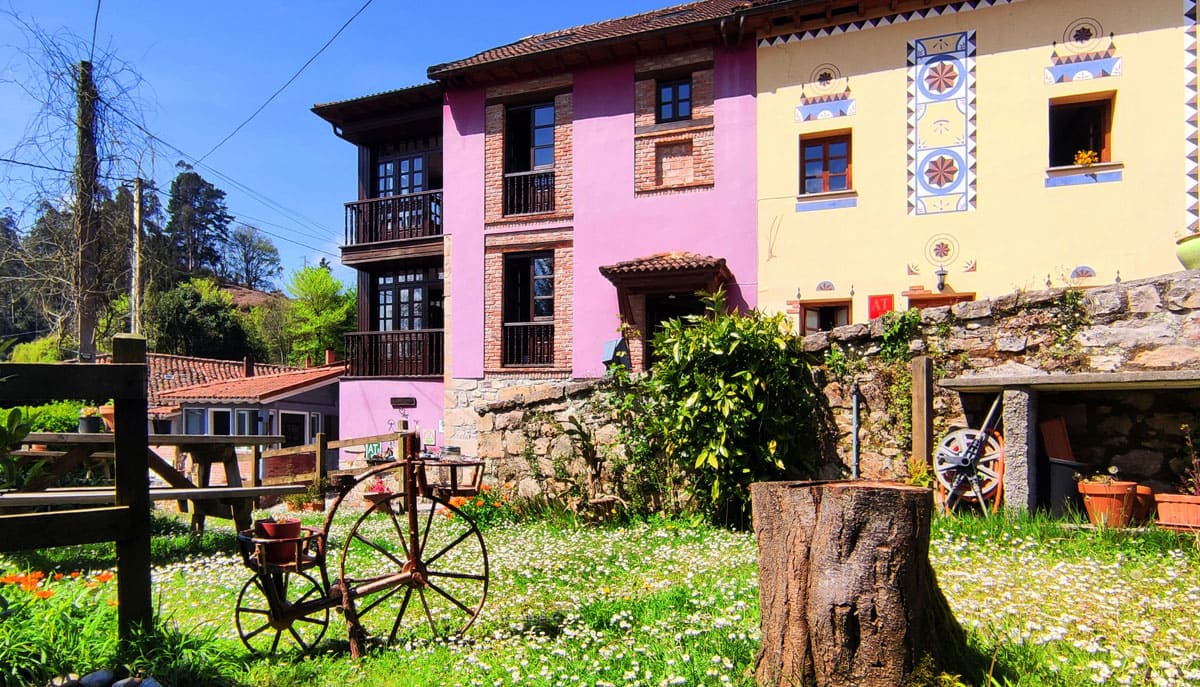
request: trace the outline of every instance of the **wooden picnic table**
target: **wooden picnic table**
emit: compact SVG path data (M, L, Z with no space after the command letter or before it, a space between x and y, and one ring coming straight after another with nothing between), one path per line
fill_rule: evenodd
M235 448L242 446L254 447L254 456L258 456L258 447L282 442L284 437L277 435L218 435L150 434L148 438L147 467L169 484L173 489L154 492L160 495L175 493L177 497L164 496L157 500L179 500L186 508L186 501L193 501L192 526L198 532L203 530L206 515L233 519L239 530L250 528L253 503L255 496L295 492L294 488L255 487L248 490L244 488ZM25 444L52 446L57 450L37 451L26 448L12 453L16 456L31 461L40 457L49 460L51 465L43 477L31 485L33 489L44 488L62 476L92 461L113 460L114 435L109 433L30 433L24 440ZM193 466L191 480L161 457L152 447L172 446L191 457ZM216 462L223 465L226 477L226 487L211 486L211 468ZM71 503L70 498L84 498L81 492L61 492L56 496L42 496L55 503ZM0 507L10 504L15 506L20 499L10 493L0 496ZM28 501L37 497L21 497ZM238 491L216 491L238 489L243 488Z

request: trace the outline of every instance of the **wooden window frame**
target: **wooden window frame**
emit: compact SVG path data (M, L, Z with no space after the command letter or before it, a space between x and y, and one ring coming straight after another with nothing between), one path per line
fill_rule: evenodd
M433 322L435 310L441 310L444 302L444 282L440 266L424 265L373 273L370 280L371 295L371 331L415 331L444 328L444 321L438 326ZM408 315L400 315L400 304L405 303L412 304L420 302L424 309L419 316L410 311ZM385 294L391 294L391 315L387 318L380 317ZM423 289L422 298L418 300L412 298L412 291L417 288ZM422 327L409 326L419 317ZM408 301L401 298L401 292L409 292ZM386 318L391 323L387 329L382 328Z
M655 85L656 98L655 105L655 123L661 123L688 121L692 119L694 108L694 85L691 75L686 76L688 77L656 80ZM665 118L661 115L664 104L670 104L674 114L670 117ZM679 97L678 87L685 84L688 88L688 94L686 98ZM683 101L687 103L688 112L686 116L679 115L679 106ZM669 100L664 98L664 90L672 89L673 95Z
M1094 93L1051 100L1048 109L1048 167L1075 166L1074 157L1077 151L1083 149L1077 145L1069 146L1078 150L1056 151L1056 138L1064 135L1060 130L1066 123L1056 123L1056 116L1061 118L1071 113L1098 108L1102 108L1099 114L1101 133L1086 135L1093 140L1088 147L1098 153L1100 163L1112 162L1112 134L1115 105L1115 92ZM1099 143L1099 150L1090 146Z
M802 301L798 303L799 309L798 315L799 319L799 331L801 335L805 335L822 331L830 331L818 329L809 330L806 323L807 317L807 310L818 310L826 308L845 308L846 312L846 323L849 324L853 322L853 303L852 299L830 299L826 300L818 300Z
M555 318L556 296L557 286L555 282L556 258L554 250L545 251L509 253L504 255L503 299L505 303L502 309L502 323L535 322L553 322ZM528 284L522 287L528 298L528 319L515 319L511 317L507 302L509 297L509 274L514 268L517 261L527 261L528 277ZM538 280L549 280L551 284L550 296L538 297L535 284ZM550 259L550 274L546 275L535 274L535 261L546 258ZM550 315L537 315L537 301L550 301Z
M849 192L853 190L852 171L853 148L851 131L843 131L809 135L804 135L799 138L799 195L814 195L819 193L842 192ZM831 173L829 161L843 159L841 155L831 156L829 150L831 145L846 144L845 162L845 172ZM819 160L821 164L821 173L819 177L807 175L808 162L815 162ZM821 179L822 187L820 191L808 191L807 186L808 179ZM821 157L810 159L806 157L807 149L817 145L821 146ZM845 188L831 189L831 179L845 176Z
M554 169L557 152L555 148L557 113L554 100L525 105L507 106L505 113L505 133L506 141L503 168L506 174L517 173L525 171L541 171ZM529 125L528 136L528 147L521 149L527 151L528 159L525 164L515 166L516 152L507 143L507 139L513 135L511 119L514 113L527 112ZM539 146L536 142L538 130L550 130L550 142ZM550 123L541 125L537 124L537 111L547 109L550 113ZM545 164L537 165L537 154L539 150L550 150L550 161ZM526 169L515 169L519 166L528 168Z

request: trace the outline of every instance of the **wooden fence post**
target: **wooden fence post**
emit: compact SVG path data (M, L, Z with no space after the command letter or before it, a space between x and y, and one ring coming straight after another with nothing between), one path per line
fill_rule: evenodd
M911 361L912 415L911 419L912 433L912 455L923 460L926 464L930 464L932 453L933 429L933 387L932 360L926 356L918 356Z
M326 435L323 431L316 434L316 482L319 486L323 478L327 477L327 468L325 460L325 455L328 448Z
M116 541L118 569L118 617L119 635L124 643L132 640L137 629L151 630L153 622L150 553L150 509L148 469L146 455L148 450L146 365L146 340L140 336L117 334L113 341L113 363L141 363L140 395L118 396L114 400L115 504L129 507L130 518L128 536Z

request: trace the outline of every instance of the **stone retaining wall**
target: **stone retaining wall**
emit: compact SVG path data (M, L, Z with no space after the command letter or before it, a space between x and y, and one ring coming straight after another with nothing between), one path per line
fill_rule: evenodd
M1200 369L1200 272L1182 272L1082 291L1063 289L1015 293L993 299L927 309L920 313L919 334L908 343L910 352L933 359L936 378L1089 372ZM595 391L595 381L499 377L480 380L453 380L447 385L446 442L487 460L489 479L518 484L522 493L559 492L571 482L564 473L581 474L581 465L562 427L570 415L583 415L602 454L622 451L610 418L587 403ZM880 319L807 336L802 343L816 363L814 370L837 425L836 455L829 455L818 476L826 478L848 475L852 468L852 391L856 383L861 393L858 468L862 478L895 478L907 474L909 409L904 401L909 380L907 365L882 363L879 354L885 338L885 321ZM1076 459L1101 465L1113 464L1143 480L1167 483L1177 474L1183 452L1180 424L1195 424L1200 392L1174 391L1169 393L1116 391L1043 393L1039 416L1065 416ZM952 426L977 426L987 399L966 396L937 388L934 401L934 440ZM825 364L835 348L842 364Z

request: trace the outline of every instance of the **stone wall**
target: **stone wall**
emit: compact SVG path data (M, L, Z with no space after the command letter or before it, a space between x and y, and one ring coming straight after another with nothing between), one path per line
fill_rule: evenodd
M966 377L1200 369L1200 272L1182 272L1082 291L1063 289L1016 293L997 298L920 311L919 333L907 342L910 353L932 358L936 380ZM568 416L583 414L602 453L618 451L616 426L588 403L596 389L595 382L552 377L494 377L481 380L453 380L447 386L447 443L487 460L489 479L519 484L523 494L563 490L562 469L581 475L582 467L569 438L561 430ZM814 369L837 427L836 453L828 456L817 477L848 476L853 468L852 389L860 389L858 473L865 478L896 478L906 475L909 452L908 364L884 364L880 355L886 332L883 319L804 337L804 349L814 356ZM1200 408L1200 390L1042 392L1038 417L1064 417L1076 459L1102 466L1113 464L1142 481L1166 484L1178 474L1184 450L1179 425L1198 425L1195 408ZM991 399L987 394L963 395L936 387L934 402L934 441L953 426L977 426ZM842 362L827 365L834 348Z
M910 352L932 357L936 379L1104 372L1108 373L1200 369L1200 272L1182 272L1082 291L1063 289L1016 293L992 299L922 310L919 336L910 341ZM1112 464L1143 480L1170 481L1183 451L1181 423L1196 425L1197 392L1185 391L1040 392L1039 418L1064 417L1076 459L1103 467ZM902 416L888 392L888 380L906 376L878 361L884 330L883 319L807 336L803 348L827 361L832 346L847 357L853 374L838 376L826 365L817 370L824 378L826 396L838 426L838 455L831 466L848 472L853 459L850 391L856 381L862 393L859 468L864 477L885 478L906 474L907 445ZM991 397L986 395L965 396L935 387L934 412L934 441L952 426L978 426Z

